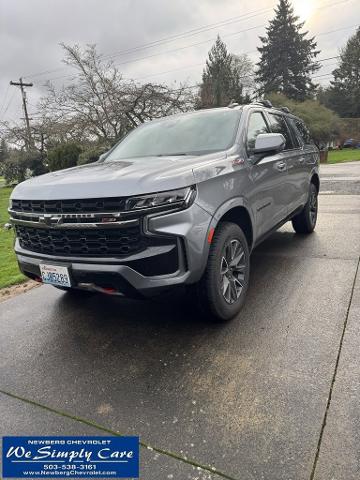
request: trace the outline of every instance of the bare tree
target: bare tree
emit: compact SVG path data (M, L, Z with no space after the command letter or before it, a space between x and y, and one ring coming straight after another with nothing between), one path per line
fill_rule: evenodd
M110 144L115 140L122 137L130 130L144 121L192 108L193 100L190 91L186 86L182 86L175 90L164 85L148 83L143 85L138 84L131 80L126 81L112 61L106 61L97 53L95 45L87 46L84 50L77 46L62 45L66 54L64 62L76 69L77 73L72 83L58 91L52 84L48 83L48 93L42 100L40 106L43 116L47 116L55 125L59 123L63 126L74 126L89 139L95 139Z
M250 95L254 91L255 87L255 81L254 66L247 54L242 54L238 55L234 54L231 54L232 60L232 66L234 74L234 77L238 79L241 84L243 88L243 96Z
M97 51L95 45L90 45L83 49L77 45L71 46L62 44L65 54L64 62L76 71L69 84L58 89L48 81L47 86L47 93L39 102L37 115L31 125L31 132L35 148L41 152L45 151L60 143L72 141L84 144L94 142L109 146L139 124L152 119L192 109L194 105L194 98L191 89L182 84L174 90L165 85L152 83L140 84L132 80L125 80L112 61L105 60ZM23 149L26 142L26 132L23 125L19 124L14 126L7 123L1 123L1 130L10 143L19 149Z

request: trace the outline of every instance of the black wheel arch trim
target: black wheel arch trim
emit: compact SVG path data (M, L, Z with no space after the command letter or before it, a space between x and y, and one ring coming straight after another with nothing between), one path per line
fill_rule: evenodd
M222 220L233 221L229 218L225 217L237 209L242 209L247 217L250 231L248 233L244 232L248 242L248 246L250 251L252 250L254 242L254 229L255 221L253 213L246 200L244 197L234 197L224 202L216 211L213 217L209 227L209 231L213 228L215 229ZM240 222L236 222L232 222L238 224L242 229Z

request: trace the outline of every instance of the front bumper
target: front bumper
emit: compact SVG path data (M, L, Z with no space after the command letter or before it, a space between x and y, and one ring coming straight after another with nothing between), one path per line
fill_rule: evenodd
M167 238L171 240L168 245L151 246L139 253L126 257L111 258L101 257L74 257L46 255L23 249L17 239L15 243L15 250L21 271L30 278L40 277L39 263L67 266L69 269L74 288L85 288L83 284L89 284L103 288L114 290L116 294L133 297L140 296L150 297L178 285L195 283L200 279L206 266L209 247L207 240L211 220L211 216L195 203L186 210L160 215L155 214L143 218L143 230L146 237Z

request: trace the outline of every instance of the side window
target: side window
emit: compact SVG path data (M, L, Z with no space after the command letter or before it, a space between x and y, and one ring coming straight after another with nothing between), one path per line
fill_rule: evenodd
M295 125L294 119L290 117L285 117L285 120L290 131L292 136L293 141L295 148L299 148L303 145L303 141L302 138Z
M285 150L287 150L295 148L290 132L284 119L282 115L268 113L268 117L270 122L270 128L272 133L280 133L284 136L286 141L285 146Z
M261 112L254 112L250 114L248 126L247 137L247 150L250 151L255 148L255 142L258 135L264 133L270 133L264 117Z
M304 123L300 120L295 120L295 124L298 131L305 145L306 144L310 144L312 145L314 143L310 133L308 129Z

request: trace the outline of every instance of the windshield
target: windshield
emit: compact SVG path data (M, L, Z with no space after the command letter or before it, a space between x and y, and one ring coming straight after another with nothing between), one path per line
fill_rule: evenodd
M159 121L150 122L137 128L121 141L107 157L105 161L115 161L120 159L151 156L184 155L199 155L228 149L234 142L240 115L240 110L211 110L182 115L175 117L169 117Z

